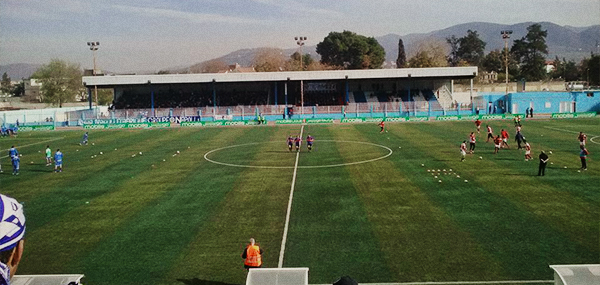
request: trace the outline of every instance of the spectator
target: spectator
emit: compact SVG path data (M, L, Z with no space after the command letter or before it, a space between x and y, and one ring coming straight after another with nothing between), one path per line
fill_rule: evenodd
M24 242L23 238L25 233L25 217L23 213L23 206L16 200L7 196L0 194L0 205L2 206L0 225L0 284L10 285L10 280L16 272L19 264L22 259L24 246Z

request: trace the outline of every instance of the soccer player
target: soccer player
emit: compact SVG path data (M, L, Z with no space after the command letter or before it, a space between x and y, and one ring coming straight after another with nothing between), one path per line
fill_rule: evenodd
M81 142L80 145L87 145L88 143L88 132L84 132L86 133L84 134Z
M62 171L63 153L59 150L58 148L54 156L55 165L54 172L62 172Z
M289 151L291 152L293 147L294 141L294 137L290 134L287 140L288 146Z
M531 154L531 147L529 143L525 140L522 141L525 143L525 161L528 161L532 159Z
M47 147L45 151L46 155L46 166L50 166L52 162L52 152L48 144Z
M19 153L18 152L14 145L9 149L9 156L11 159L12 164L13 168L13 175L19 175L20 163Z
M296 136L294 140L297 153L298 152L299 152L301 144L301 142L302 140L300 136Z
M378 125L379 125L381 129L380 132L381 133L383 133L385 129L385 123L384 121L386 120L382 120Z
M508 142L508 140L509 136L507 131L503 129L501 130L502 144L503 145L502 147L510 148L507 142Z
M496 135L498 136L494 139L495 151L494 149L494 154L498 153L498 152L500 148L502 143L502 138L501 140L500 135Z
M470 144L469 149L469 153L473 154L476 144L476 138L474 132L471 132L469 136L469 142Z
M486 143L489 142L490 138L491 138L493 142L494 140L493 131L491 127L488 125L486 125L487 132L488 136L487 134L487 139Z
M475 123L477 130L478 135L480 132L480 130L482 122L478 119L475 121Z
M584 147L580 150L580 154L581 166L582 164L581 170L587 170L587 161L586 163L587 156L589 153L585 147Z
M463 141L461 145L460 145L461 161L461 162L465 160L466 152L466 141Z
M586 143L587 139L587 135L585 133L581 132L580 133L578 136L578 140L580 141L580 148L583 149L585 148Z
M312 147L314 140L314 138L310 135L308 135L306 139L307 141L307 146L309 153L312 149Z

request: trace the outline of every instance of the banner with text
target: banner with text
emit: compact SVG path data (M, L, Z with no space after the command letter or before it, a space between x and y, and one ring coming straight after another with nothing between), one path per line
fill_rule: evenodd
M598 115L594 112L581 112L579 113L552 113L551 118L588 118L595 117Z

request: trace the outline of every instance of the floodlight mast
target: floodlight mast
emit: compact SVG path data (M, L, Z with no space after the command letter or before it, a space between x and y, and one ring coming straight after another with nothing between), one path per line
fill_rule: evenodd
M504 30L502 31L501 32L502 38L504 39L505 43L505 74L506 90L506 94L508 94L508 84L509 80L508 69L508 42L510 38L510 35L514 32L511 30Z
M93 42L87 42L87 44L90 48L90 49L93 53L93 70L92 72L93 76L96 76L96 51L98 50L100 43L97 41ZM97 107L99 104L98 100L97 85L94 85L94 90L96 103Z
M294 37L294 39L299 47L301 71L303 71L303 59L302 48L305 44L304 41L306 41L308 37L302 36L298 37ZM300 80L300 84L301 102L301 115L303 115L304 107L304 102L303 97L304 93L303 86L303 80Z

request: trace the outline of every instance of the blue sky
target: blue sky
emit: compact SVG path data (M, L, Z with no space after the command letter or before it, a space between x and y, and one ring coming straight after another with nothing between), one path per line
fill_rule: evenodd
M147 70L149 71L178 66L186 66L223 55L241 48L270 47L295 48L294 36L308 36L308 45L318 44L329 32L348 30L368 36L378 36L393 33L401 35L428 32L466 22L479 21L508 24L529 21L549 21L560 25L585 26L600 24L600 0L412 0L166 0L0 0L0 64L19 63L48 63L53 57L79 63L84 69L92 66L92 56L86 45L87 41L101 41L97 63L102 69L120 72Z

